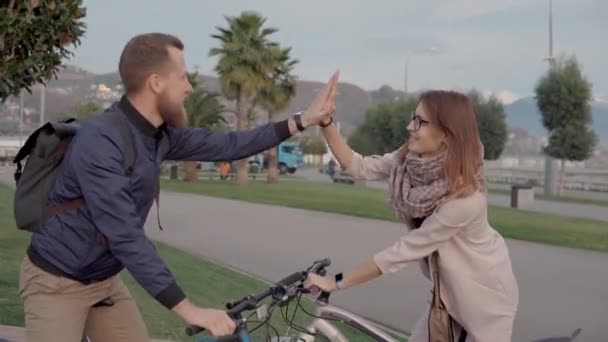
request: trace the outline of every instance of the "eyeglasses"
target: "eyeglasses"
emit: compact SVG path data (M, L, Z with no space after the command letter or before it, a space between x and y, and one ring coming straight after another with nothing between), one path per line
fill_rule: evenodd
M414 112L412 112L411 119L414 125L414 131L415 131L419 130L422 124L427 124L431 122L429 121L424 119L419 115Z

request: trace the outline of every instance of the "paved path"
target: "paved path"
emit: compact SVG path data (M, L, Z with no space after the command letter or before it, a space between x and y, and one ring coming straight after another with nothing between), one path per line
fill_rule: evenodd
M551 201L535 199L533 207L530 210L539 212L555 214L566 216L590 219L608 222L608 207L589 204L582 204ZM329 182L331 181L327 175L321 174L315 169L304 169L298 171L298 175L308 180L313 181ZM507 195L491 193L488 199L491 205L506 207L510 207L510 196ZM369 181L365 183L369 187L383 189L389 188L386 182Z
M197 254L206 256L269 280L277 280L321 257L331 257L333 271L345 271L364 261L374 253L395 241L404 232L402 224L304 210L275 207L187 194L163 192L161 196L161 217L165 231L159 231L156 225L155 209L151 211L147 231L150 236ZM568 334L578 327L584 328L580 341L608 341L608 254L548 246L510 240L508 242L520 288L520 311L516 323L513 341L530 341L535 338ZM416 264L401 272L338 294L333 299L334 303L361 314L409 331L426 303L431 285L419 272Z

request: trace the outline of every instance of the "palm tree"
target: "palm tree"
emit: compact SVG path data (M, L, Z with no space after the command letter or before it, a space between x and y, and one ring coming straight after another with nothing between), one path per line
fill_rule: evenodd
M235 112L237 116L237 130L247 130L248 123L249 103L259 90L268 86L271 81L269 76L274 66L274 58L269 48L277 44L268 41L267 37L278 30L274 28L262 28L267 20L254 12L244 12L238 17L226 17L228 28L217 27L218 33L211 36L220 41L221 47L210 49L209 56L219 56L219 60L215 70L219 77L223 93L226 98L236 101ZM241 185L247 184L248 180L247 173L247 160L239 160L237 164L236 184Z
M198 77L198 72L188 73L188 78L193 87L193 91L187 98L184 104L187 115L188 125L192 127L199 127L211 129L221 129L226 123L226 119L221 115L224 110L218 98L219 95L211 93L203 86ZM196 170L196 162L190 161L184 162L184 181L194 181L198 180L198 174Z
M271 77L272 83L267 87L261 89L256 98L255 103L260 105L268 114L268 122L273 121L273 114L284 109L288 106L289 102L295 95L297 78L292 73L294 67L299 61L290 57L291 48L282 49L275 47L271 48L275 61L275 66L272 72ZM277 159L277 152L276 147L268 151L268 168L267 183L275 183L279 181Z

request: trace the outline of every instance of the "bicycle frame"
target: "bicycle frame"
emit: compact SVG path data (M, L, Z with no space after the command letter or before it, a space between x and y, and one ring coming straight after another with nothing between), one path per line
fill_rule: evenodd
M247 331L246 326L244 329L240 329L238 333L239 339L240 337L240 342L253 342L248 330ZM218 341L218 339L208 336L204 336L206 337L200 337L196 338L195 342L214 342Z
M337 320L341 321L357 330L366 334L375 340L381 342L397 342L397 340L387 334L371 322L357 315L343 309L327 304L316 303L318 304L315 310L314 315L318 317L313 319L305 329L311 333L322 334L328 338L333 342L348 342L348 340L337 327L330 322L330 320ZM301 333L297 340L303 342L312 342L316 339L312 335Z

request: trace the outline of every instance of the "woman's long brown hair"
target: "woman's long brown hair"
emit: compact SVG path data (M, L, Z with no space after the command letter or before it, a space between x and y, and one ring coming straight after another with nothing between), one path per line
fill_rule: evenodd
M432 123L437 125L447 137L447 158L445 168L450 194L470 194L478 188L477 174L483 165L482 147L480 141L475 111L471 102L466 95L452 91L433 90L425 92L418 98L418 103L422 103ZM400 149L399 158L403 162L408 152L407 144Z

